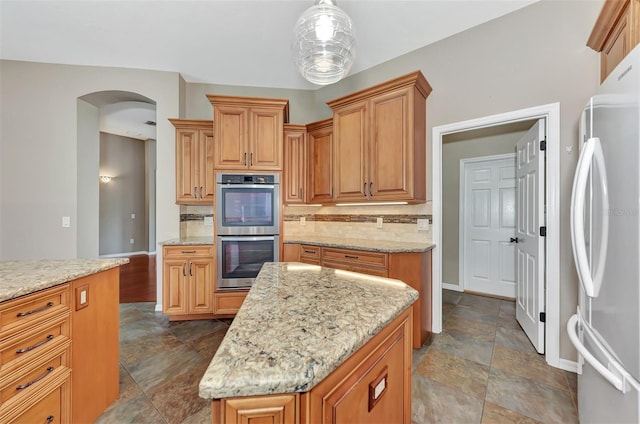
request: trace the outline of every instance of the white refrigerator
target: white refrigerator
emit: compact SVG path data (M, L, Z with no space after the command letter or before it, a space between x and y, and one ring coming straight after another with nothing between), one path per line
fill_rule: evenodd
M582 119L580 156L574 179L571 207L571 234L574 259L580 282L579 307L567 324L570 339L578 351L578 397L580 423L640 423L640 179L640 45L625 58L607 78L584 110Z

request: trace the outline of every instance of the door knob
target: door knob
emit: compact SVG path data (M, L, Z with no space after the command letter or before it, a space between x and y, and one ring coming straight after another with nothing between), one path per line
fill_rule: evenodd
M514 243L518 243L520 240L517 238L510 238L510 242Z

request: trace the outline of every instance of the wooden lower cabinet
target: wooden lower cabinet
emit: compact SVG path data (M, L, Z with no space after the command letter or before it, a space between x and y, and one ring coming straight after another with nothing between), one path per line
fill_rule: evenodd
M413 320L414 324L413 337L413 347L418 350L426 341L431 333L432 323L432 274L431 251L423 252L394 252L390 253L376 252L301 244L285 244L283 261L297 261L336 269L401 280L419 292L419 299L413 304Z
M248 293L248 290L232 290L234 291L220 292L214 292L214 310L215 314L220 315L234 314L238 312Z
M0 303L0 423L93 423L118 396L119 390L119 268L116 267L51 288Z
M234 398L214 400L212 406L212 417L213 423L328 423L342 424L363 423L411 423L412 312L409 307L399 316L336 369L308 392Z
M214 268L213 245L187 245L185 246L164 246L163 251L163 313L169 316L171 320L206 318L213 317L214 309Z

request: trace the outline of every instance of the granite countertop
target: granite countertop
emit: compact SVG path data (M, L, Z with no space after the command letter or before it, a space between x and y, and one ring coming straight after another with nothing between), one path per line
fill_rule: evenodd
M176 238L164 241L159 243L161 245L213 245L213 236L196 236L192 237L186 237Z
M208 399L281 393L307 392L326 377L417 299L419 293L399 280L371 276L293 262L265 263L265 264L200 382L199 389L200 397Z
M305 236L302 238L288 238L282 242L286 244L296 243L328 247L355 249L369 251L392 253L425 252L434 248L436 244L429 242L422 243L382 240L360 239L339 238L337 237L313 236Z
M45 289L119 266L129 263L129 258L116 258L114 259L72 259L50 260L22 260L0 261L0 301L4 301Z

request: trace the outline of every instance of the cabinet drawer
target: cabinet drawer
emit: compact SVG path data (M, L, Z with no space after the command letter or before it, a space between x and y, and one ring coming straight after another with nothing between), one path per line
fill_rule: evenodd
M237 313L247 295L248 291L236 291L238 292L224 293L220 293L216 292L214 295L214 313L219 314L233 314Z
M67 344L44 356L18 372L12 374L4 379L0 388L0 404L2 404L15 396L28 393L33 391L44 385L48 384L54 372L62 367L67 370L70 365L69 357L70 343Z
M15 368L35 359L58 346L70 340L70 327L69 314L32 330L21 333L0 342L0 375L13 371Z
M186 245L184 246L173 246L164 248L164 258L187 257L213 257L213 245Z
M47 385L42 385L39 389L35 389L26 396L16 396L8 402L0 407L0 422L14 424L32 424L36 423L49 424L55 424L71 422L70 413L70 370L62 367L53 371L48 379Z
M24 297L1 303L0 306L0 340L9 337L14 333L34 324L35 322L63 313L69 309L70 295L69 284L65 284L60 286L38 292Z
M301 245L300 248L300 262L308 263L313 264L320 264L321 258L321 248L317 246Z
M325 260L329 260L345 262L362 265L369 265L386 268L388 261L388 255L385 253L372 252L366 251L329 248L322 248L322 256L323 264Z

